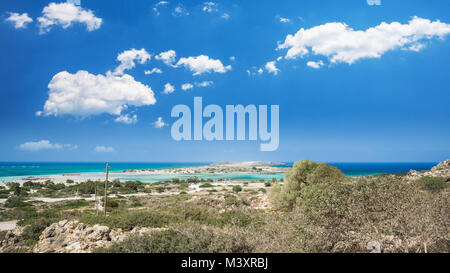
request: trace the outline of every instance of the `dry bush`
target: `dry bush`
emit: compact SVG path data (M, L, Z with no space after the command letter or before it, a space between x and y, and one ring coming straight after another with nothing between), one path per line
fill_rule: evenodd
M423 191L420 184L408 183L398 178L387 177L362 178L354 182L320 183L301 187L296 199L296 204L291 214L291 219L282 221L277 225L273 224L266 227L267 236L276 237L293 242L296 246L291 246L295 251L318 252L338 251L343 252L366 252L366 246L369 241L376 240L383 244L382 250L386 252L424 252L426 247L428 252L449 252L449 191L443 191L439 193ZM285 242L279 242L281 250L285 248ZM276 236L270 233L276 232Z
M97 249L96 252L121 253L247 253L252 251L253 247L248 244L243 232L237 228L233 228L217 229L196 224L183 224L171 226L168 230L157 232L147 235L130 236L121 242L116 243L107 249Z

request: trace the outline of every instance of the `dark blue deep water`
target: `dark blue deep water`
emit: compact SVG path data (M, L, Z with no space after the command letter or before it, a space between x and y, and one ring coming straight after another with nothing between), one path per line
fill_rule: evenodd
M420 171L425 170L429 170L434 166L438 164L438 162L425 162L403 163L332 163L331 161L330 165L339 168L345 175L350 176L356 176L372 174L396 173L400 173L402 172L406 173L412 170ZM292 166L292 163L286 163L287 166Z

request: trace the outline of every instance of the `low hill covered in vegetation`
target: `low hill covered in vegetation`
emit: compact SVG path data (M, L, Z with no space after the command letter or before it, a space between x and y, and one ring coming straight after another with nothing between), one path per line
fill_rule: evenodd
M238 181L228 185L214 181L186 181L178 180L151 186L138 183L124 183L116 181L112 188L118 193L107 206L108 215L97 214L92 201L81 200L52 203L30 202L22 200L10 201L4 204L0 211L0 221L17 219L19 226L16 230L0 233L0 251L51 252L229 252L237 253L256 252L450 252L449 176L450 164L442 163L435 168L423 174L393 175L376 175L351 178L344 176L340 170L327 164L308 161L299 161L286 171L285 181ZM72 191L91 193L92 183L75 187ZM23 191L21 186L13 185L13 191L20 195ZM52 189L52 193L68 192L67 188ZM198 191L187 192L187 188L198 184ZM140 196L131 196L138 192Z

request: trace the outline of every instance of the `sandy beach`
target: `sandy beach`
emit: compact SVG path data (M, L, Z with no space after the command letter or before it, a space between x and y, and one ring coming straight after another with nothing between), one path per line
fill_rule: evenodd
M192 167L159 169L160 170L150 169L132 169L121 171L109 171L109 180L113 180L118 179L122 181L138 181L146 182L170 180L175 177L184 178L195 176L217 179L229 180L233 179L233 175L251 175L255 176L254 180L258 180L256 176L275 175L280 175L284 173L285 167L278 167L283 163L271 162L249 161L247 162L236 162L216 163L209 165ZM103 181L105 178L105 172L92 172L90 173L70 173L46 175L34 176L23 176L11 177L2 180L3 183L10 182L16 182L22 184L27 181L42 182L49 180L55 183L66 183L67 180L71 180L76 183L84 182L88 180L97 181Z

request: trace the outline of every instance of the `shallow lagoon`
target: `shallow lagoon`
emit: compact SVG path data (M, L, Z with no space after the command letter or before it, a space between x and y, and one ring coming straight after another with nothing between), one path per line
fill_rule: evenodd
M279 179L284 178L284 173L266 174L238 173L216 174L143 174L125 173L113 172L131 169L154 169L177 168L201 166L208 165L208 163L110 163L111 169L110 180L119 179L122 181L129 181L156 182L170 180L175 177L182 179L195 176L206 179L210 178L214 180L222 179L227 180L270 180L273 178ZM15 181L31 176L45 176L67 173L76 173L81 175L78 178L97 180L95 179L104 179L104 163L0 163L0 182ZM341 169L346 176L358 176L372 174L390 173L407 172L411 169L419 171L424 170L428 170L437 164L429 161L425 163L328 163L331 165ZM283 163L282 167L292 166L292 163ZM66 179L73 179L70 175Z

